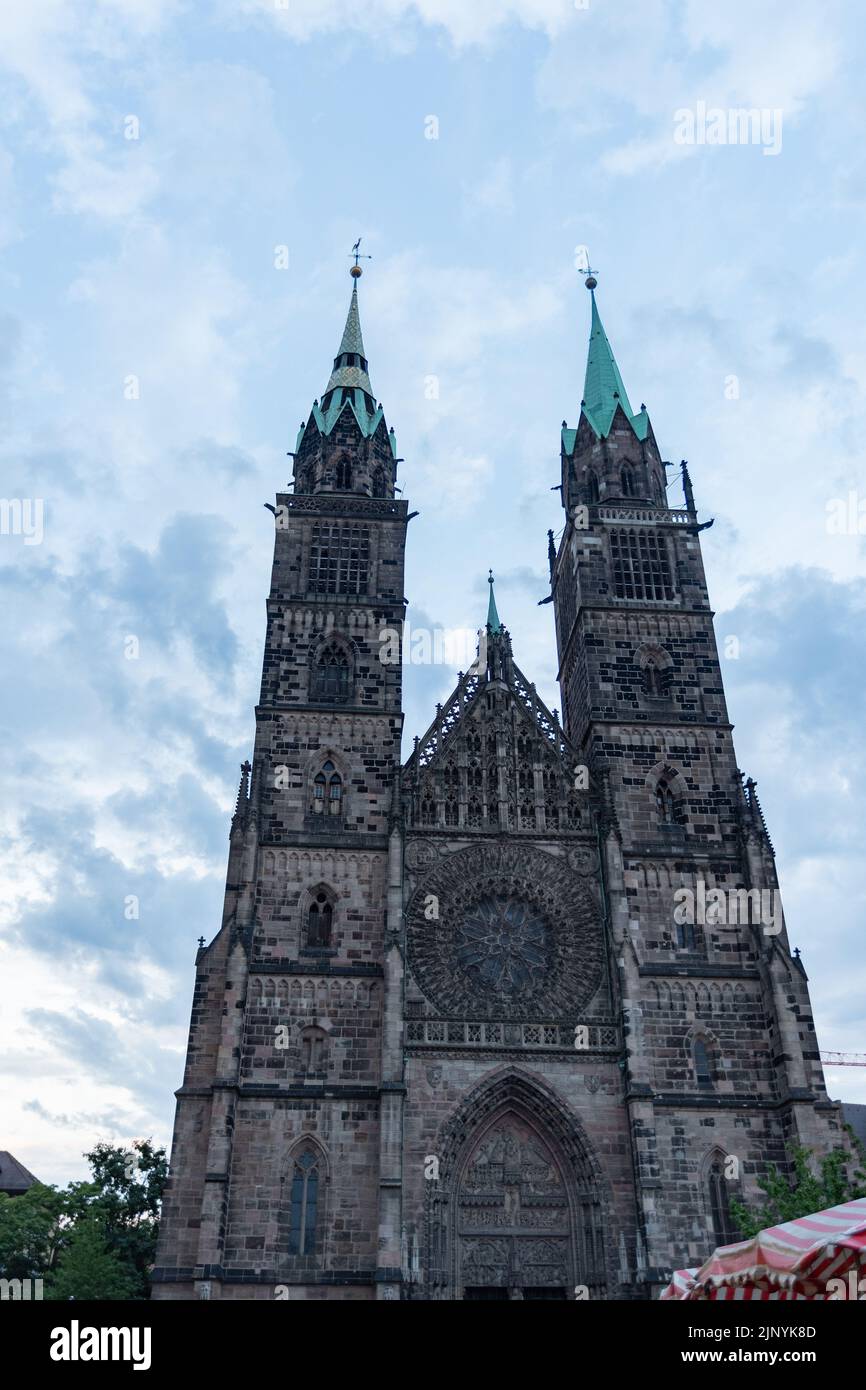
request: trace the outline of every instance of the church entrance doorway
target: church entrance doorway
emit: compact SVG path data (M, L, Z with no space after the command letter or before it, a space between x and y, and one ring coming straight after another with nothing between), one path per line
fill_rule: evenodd
M466 1301L515 1299L564 1300L573 1297L576 1284L596 1284L596 1268L601 1266L600 1231L596 1201L591 1193L578 1194L570 1187L555 1149L529 1120L513 1112L500 1115L471 1144L460 1174L454 1215L458 1296Z

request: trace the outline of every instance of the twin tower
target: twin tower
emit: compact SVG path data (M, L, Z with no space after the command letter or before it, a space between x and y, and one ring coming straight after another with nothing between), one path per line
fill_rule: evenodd
M295 442L292 491L277 495L274 555L253 761L244 765L231 830L223 925L198 953L188 1051L177 1111L153 1296L174 1299L636 1299L653 1297L675 1268L701 1263L716 1245L736 1238L730 1199L753 1199L769 1163L785 1168L797 1144L823 1153L842 1137L837 1107L827 1100L803 965L789 950L770 840L754 787L737 768L701 556L699 523L685 465L683 507L669 505L666 471L645 407L633 411L592 294L591 336L578 424L561 432L562 539L549 557L564 722L548 709L518 665L492 595L477 659L401 764L402 670L392 640L402 632L408 503L397 495L397 441L373 392L358 310L357 265L348 316L332 373Z

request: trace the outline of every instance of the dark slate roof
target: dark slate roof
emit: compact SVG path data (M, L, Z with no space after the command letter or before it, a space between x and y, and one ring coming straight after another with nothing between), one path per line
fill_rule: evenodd
M39 1180L21 1164L7 1151L0 1151L0 1191L8 1193L22 1193Z

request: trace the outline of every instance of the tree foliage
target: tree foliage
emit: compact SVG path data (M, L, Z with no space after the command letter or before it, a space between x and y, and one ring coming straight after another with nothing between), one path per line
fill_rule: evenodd
M135 1140L130 1149L99 1142L86 1156L92 1173L88 1180L71 1182L64 1190L38 1183L14 1199L0 1193L0 1278L44 1278L53 1298L145 1299L149 1297L149 1272L155 1258L160 1204L168 1173L165 1151L148 1140Z
M139 1298L137 1273L118 1252L109 1248L103 1226L96 1217L90 1216L78 1221L72 1228L58 1268L49 1279L45 1293L46 1299L60 1301L77 1300L119 1301Z
M808 1148L798 1147L792 1153L793 1174L791 1179L773 1166L758 1183L767 1198L763 1204L750 1206L735 1199L731 1200L731 1213L744 1239L749 1239L765 1228L781 1224L862 1197L866 1197L866 1175L852 1152L838 1147L818 1160ZM849 1128L849 1136L862 1164L866 1167L866 1152Z
M28 1279L43 1278L53 1268L62 1239L61 1221L66 1211L66 1195L53 1186L37 1183L20 1195L14 1197L0 1193L0 1276L12 1279Z

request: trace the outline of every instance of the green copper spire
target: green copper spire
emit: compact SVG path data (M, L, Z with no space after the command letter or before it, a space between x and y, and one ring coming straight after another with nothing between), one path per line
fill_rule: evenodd
M487 627L495 634L500 632L501 626L496 604L494 592L494 579L492 569L489 573L488 583L490 584L487 623Z
M321 403L317 399L307 423L302 423L294 450L299 451L308 426L314 424L323 436L330 434L344 410L352 411L363 437L371 438L384 421L383 407L374 398L369 377L360 320L357 287L357 280L363 272L357 262L350 272L354 281L347 318L340 345ZM392 430L388 432L393 455L397 457L397 442Z
M337 387L359 388L372 397L372 389L369 378L360 321L357 288L357 281L353 286L348 314L341 342L331 375L326 388L325 395Z
M609 434L617 406L621 407L639 440L646 439L648 420L644 407L637 415L633 411L620 372L600 317L595 298L595 279L591 277L587 282L592 298L592 320L582 406L584 413L597 436L602 439Z

